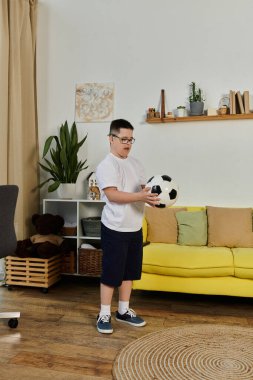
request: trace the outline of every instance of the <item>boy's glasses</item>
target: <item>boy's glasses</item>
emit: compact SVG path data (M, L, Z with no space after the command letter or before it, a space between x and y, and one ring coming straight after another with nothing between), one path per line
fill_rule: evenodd
M135 142L135 138L131 137L133 138L122 138L114 134L111 134L112 137L118 138L121 144L133 144Z

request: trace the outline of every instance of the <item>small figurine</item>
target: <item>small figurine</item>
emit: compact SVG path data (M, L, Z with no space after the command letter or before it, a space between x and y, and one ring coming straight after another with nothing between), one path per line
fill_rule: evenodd
M89 188L91 192L92 195L91 196L93 200L100 200L100 192L99 187L95 184L94 186L90 186Z
M99 200L100 198L100 192L99 188L97 184L95 172L91 172L87 178L88 182L88 198L92 200Z

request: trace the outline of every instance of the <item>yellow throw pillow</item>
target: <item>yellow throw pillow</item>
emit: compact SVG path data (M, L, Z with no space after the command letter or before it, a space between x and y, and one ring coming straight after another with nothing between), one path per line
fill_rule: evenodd
M147 222L148 229L147 240L153 243L155 242L176 244L177 242L178 229L177 226L177 220L175 214L178 211L185 211L187 208L161 208L151 207L145 206L145 215Z
M244 248L249 247L253 247L252 217L252 208L233 208L219 207L207 206L208 226L208 246L223 246L231 248L236 247L240 247Z

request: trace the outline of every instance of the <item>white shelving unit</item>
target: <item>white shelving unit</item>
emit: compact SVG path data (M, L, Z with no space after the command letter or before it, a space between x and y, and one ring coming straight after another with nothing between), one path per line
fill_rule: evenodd
M100 237L84 236L81 223L82 218L90 217L101 216L102 211L104 204L104 202L100 200L94 200L72 199L43 199L43 213L50 213L56 215L61 215L64 219L66 223L72 223L77 225L77 232L76 236L64 236L65 238L72 239L76 239L77 264L76 262L77 271L76 275L79 275L79 254L78 249L82 243L87 243L93 241L100 241Z

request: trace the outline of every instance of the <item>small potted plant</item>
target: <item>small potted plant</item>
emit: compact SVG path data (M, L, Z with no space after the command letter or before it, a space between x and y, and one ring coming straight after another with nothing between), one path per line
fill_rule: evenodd
M41 168L51 176L39 185L40 188L47 183L52 181L48 188L48 192L52 192L56 190L60 187L65 187L68 194L66 196L62 192L62 197L72 198L68 195L73 193L77 179L81 171L87 169L86 160L83 161L78 158L78 151L84 143L87 137L87 135L80 141L78 141L78 135L75 121L70 130L67 121L60 126L59 136L49 136L45 142L44 146L42 159L46 162L44 163L39 163ZM51 147L53 141L55 142L54 147Z
M202 115L203 113L204 107L204 103L203 92L199 87L198 89L195 82L191 82L190 87L189 104L190 102L190 114L193 115Z
M184 117L185 115L185 113L186 107L181 105L177 107L177 116L180 117Z

